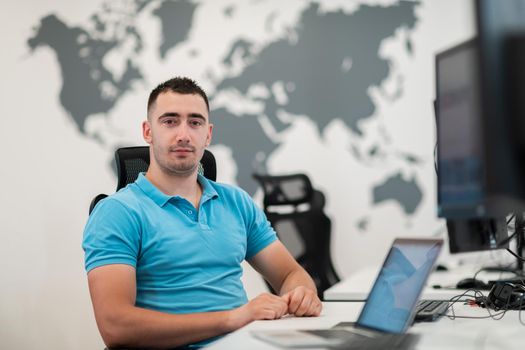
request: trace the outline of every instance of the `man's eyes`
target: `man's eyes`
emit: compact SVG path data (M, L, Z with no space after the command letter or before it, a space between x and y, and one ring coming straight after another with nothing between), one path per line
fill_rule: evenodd
M169 127L174 126L180 123L179 122L179 121L173 118L163 118L161 122L162 124Z
M203 125L203 122L201 120L197 119L193 120L191 120L189 121L190 125L195 126L199 126Z
M176 119L166 118L162 120L162 124L169 126L172 126L180 124L180 120ZM188 122L189 125L193 127L199 127L205 124L204 123L202 120L198 119L190 119Z

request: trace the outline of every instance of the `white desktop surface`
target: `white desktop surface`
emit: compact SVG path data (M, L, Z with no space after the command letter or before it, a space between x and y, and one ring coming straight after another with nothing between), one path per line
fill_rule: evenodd
M525 345L525 325L520 324L518 311L509 311L501 320L497 321L490 319L459 319L451 320L445 317L435 322L425 323L416 323L408 332L422 335L414 349L496 349L512 350L517 349L523 349ZM355 321L364 303L360 302L325 302L323 311L320 317L310 317L306 318L288 317L279 320L265 321L256 321L224 337L206 348L213 350L228 349L268 350L280 348L254 338L249 332L253 330L318 329L329 328L340 322L349 321ZM455 307L456 315L475 316L488 316L486 309L468 306L458 303ZM525 311L522 316L525 324Z
M324 299L328 301L362 301L366 300L369 292L376 278L379 271L379 267L370 267L361 270L331 287L324 292ZM422 299L437 300L448 300L465 292L464 290L454 288L457 282L467 277L472 277L477 269L467 268L461 268L450 271L436 271L431 274L421 297ZM487 281L490 279L498 279L504 276L500 273L481 273L478 278ZM489 291L482 291L486 296ZM507 278L513 275L506 274ZM440 286L441 288L434 288L434 286Z

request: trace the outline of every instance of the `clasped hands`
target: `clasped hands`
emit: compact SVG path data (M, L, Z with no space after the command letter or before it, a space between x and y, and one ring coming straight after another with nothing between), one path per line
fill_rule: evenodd
M319 316L322 309L322 304L315 291L305 287L300 286L280 296L277 296L272 294L266 293L261 294L245 305L250 312L254 320L269 319L278 319L287 314L298 316Z

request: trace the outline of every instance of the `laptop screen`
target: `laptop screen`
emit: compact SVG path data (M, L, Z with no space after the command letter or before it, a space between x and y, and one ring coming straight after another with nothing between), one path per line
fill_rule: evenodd
M392 333L402 333L407 329L412 319L413 311L428 277L439 254L442 244L442 240L422 239L396 239L383 265L357 321L356 325Z

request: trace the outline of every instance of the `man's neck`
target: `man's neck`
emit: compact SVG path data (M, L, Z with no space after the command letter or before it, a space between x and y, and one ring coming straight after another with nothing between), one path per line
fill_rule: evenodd
M197 180L198 175L197 168L193 173L181 175L168 174L155 167L150 167L145 175L150 182L162 192L170 196L179 196L188 200L197 208L202 194L201 187Z

